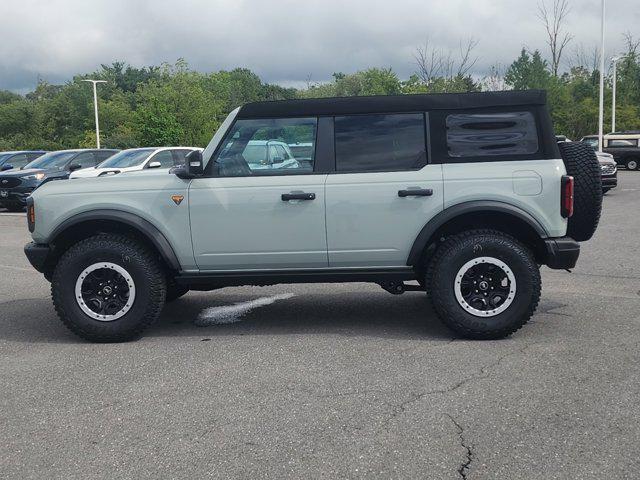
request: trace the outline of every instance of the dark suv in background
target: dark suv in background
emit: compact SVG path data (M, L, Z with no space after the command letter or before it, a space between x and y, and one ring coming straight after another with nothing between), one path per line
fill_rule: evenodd
M43 183L52 180L66 179L72 171L97 165L119 151L107 149L76 149L74 150L65 150L47 153L34 160L17 170L8 170L0 175L0 207L6 208L10 211L21 211L26 206L26 198L38 187Z
M634 131L616 132L605 135L603 139L603 152L607 153L613 156L618 165L625 166L627 170L636 170L640 169L640 130L632 130ZM582 138L581 141L589 144L596 149L598 148L598 135L590 135Z
M18 169L23 167L30 162L48 152L40 150L34 150L32 151L16 151L0 152L0 171L4 171L14 169Z

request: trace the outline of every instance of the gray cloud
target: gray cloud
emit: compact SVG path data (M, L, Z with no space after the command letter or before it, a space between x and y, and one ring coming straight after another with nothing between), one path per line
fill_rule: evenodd
M310 74L314 82L328 79L334 71L350 72L371 66L392 67L403 78L414 71L413 52L427 38L438 48L457 49L460 41L472 37L478 40L476 74L481 75L494 63L509 65L522 47L546 49L544 31L536 15L536 2L532 0L383 0L269 0L155 0L4 0L0 5L1 30L0 55L0 88L23 91L33 88L39 76L53 83L69 80L73 74L93 71L102 63L123 60L137 66L172 62L182 56L196 70L209 71L240 66L252 69L267 81L300 86ZM571 0L572 9L566 28L575 36L567 55L582 43L588 51L599 43L600 0ZM640 37L640 8L635 0L609 0L607 54L612 54L622 49L622 32L629 31Z

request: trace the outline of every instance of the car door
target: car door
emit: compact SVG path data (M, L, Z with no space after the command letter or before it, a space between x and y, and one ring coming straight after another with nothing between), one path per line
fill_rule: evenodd
M309 167L277 169L266 169L258 163L247 162L246 156L265 141L316 141L317 118L284 118L280 119L238 119L207 166L207 177L192 179L189 191L189 203L194 254L198 267L202 270L261 270L315 268L326 268L328 264L325 224L324 183L327 176Z
M329 266L334 267L405 267L412 244L425 224L443 208L442 166L428 163L425 121L425 114L421 113L371 114L334 117L336 172L326 180L327 233Z

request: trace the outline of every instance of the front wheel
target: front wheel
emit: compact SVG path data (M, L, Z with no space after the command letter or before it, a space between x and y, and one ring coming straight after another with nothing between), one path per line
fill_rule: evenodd
M625 165L628 171L629 170L637 170L639 166L639 163L637 159L633 158L628 160L627 160Z
M445 325L463 337L474 339L494 339L506 337L521 328L533 314L540 299L541 283L539 269L530 250L514 238L501 232L490 230L474 230L449 237L436 251L427 268L426 285L434 310Z
M62 322L74 333L84 339L96 342L108 342L125 341L138 338L146 328L155 322L159 316L165 301L166 289L165 275L153 254L145 247L129 237L117 234L101 234L83 240L70 247L61 257L54 271L51 286L54 306Z

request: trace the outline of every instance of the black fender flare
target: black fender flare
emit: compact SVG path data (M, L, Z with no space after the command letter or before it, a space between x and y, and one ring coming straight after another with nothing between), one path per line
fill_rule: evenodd
M520 208L510 204L498 201L492 201L483 200L479 201L471 201L457 204L447 208L436 215L423 227L414 241L407 260L407 265L412 266L418 262L422 254L433 234L442 226L449 221L461 215L476 212L498 212L507 214L525 222L537 233L540 238L547 238L548 234L543 226L529 213Z
M133 213L112 209L98 209L77 214L65 220L55 228L49 236L49 243L53 244L58 236L69 228L84 222L100 220L113 221L124 224L136 230L151 242L158 251L169 268L178 271L181 269L178 259L171 245L165 236L152 223Z

